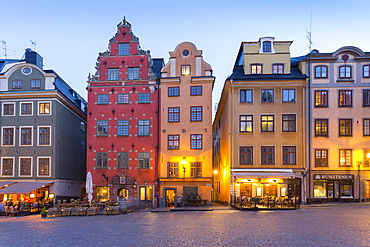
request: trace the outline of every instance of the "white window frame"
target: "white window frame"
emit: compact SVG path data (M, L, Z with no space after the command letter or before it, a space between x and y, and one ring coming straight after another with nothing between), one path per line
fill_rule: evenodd
M31 126L19 126L19 146L33 146L33 138L34 140L33 133L34 135L33 131L33 128L35 127ZM23 128L31 128L31 144L29 145L22 144L21 140L22 138L22 134L21 132Z
M37 110L39 116L51 115L52 113L52 102L50 101L38 101L37 106L38 109ZM40 114L40 104L43 103L49 103L50 105L50 109L48 110L50 110L49 114Z
M32 116L34 112L33 104L32 100L31 102L20 102L19 105L19 116ZM31 104L31 114L22 114L22 104ZM41 114L44 115L46 114Z
M51 177L51 156L38 156L37 159L37 172L36 176L39 177ZM45 158L49 159L49 175L39 175L39 161L41 158Z
M20 156L18 160L18 176L21 177L32 177L33 173L33 157L31 156ZM31 161L31 174L29 175L23 175L19 174L21 173L21 159L24 158L29 158Z
M1 113L2 111L2 116L8 117L6 116L15 116L16 110L16 106L15 102L3 102L2 104ZM4 105L8 105L6 104L13 104L14 108L13 115L4 115Z
M15 134L16 136L15 130L15 126L2 126L1 129L1 146L9 147L11 146L15 146L16 139ZM3 131L4 128L13 128L13 145L10 145L6 144L6 145L2 142L4 141L3 134L4 134Z
M52 140L52 126L50 125L43 125L41 126L37 126L37 146L51 146ZM50 128L49 139L50 137L49 142L49 144L44 144L40 145L39 143L40 139L40 134L39 129L41 128L45 128L43 127L48 127Z
M1 168L0 172L2 177L14 177L15 164L14 160L15 162L15 157L1 157ZM13 161L13 169L12 173L13 175L9 176L11 175L4 175L2 174L3 168L3 160L5 159L12 159Z

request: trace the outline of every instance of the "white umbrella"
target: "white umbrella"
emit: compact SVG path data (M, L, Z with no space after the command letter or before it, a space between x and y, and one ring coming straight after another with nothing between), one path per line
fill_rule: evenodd
M87 197L90 204L93 198L93 187L92 176L90 172L88 172L86 179L86 189Z

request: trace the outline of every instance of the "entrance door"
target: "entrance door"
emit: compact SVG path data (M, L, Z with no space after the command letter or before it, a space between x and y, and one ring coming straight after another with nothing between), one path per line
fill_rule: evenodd
M369 180L367 181L366 182L366 199L368 199L369 201L370 197L370 180Z
M170 207L174 206L175 194L175 189L167 189L165 190L166 202L166 207Z
M339 201L339 188L340 186L339 181L327 181L328 200L331 201Z

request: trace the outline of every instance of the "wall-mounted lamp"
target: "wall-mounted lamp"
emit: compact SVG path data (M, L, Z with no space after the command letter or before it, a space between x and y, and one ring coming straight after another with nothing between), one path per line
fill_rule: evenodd
M53 199L55 196L55 194L53 193L49 193L49 199Z
M30 198L35 198L35 194L33 193L31 193L30 196Z

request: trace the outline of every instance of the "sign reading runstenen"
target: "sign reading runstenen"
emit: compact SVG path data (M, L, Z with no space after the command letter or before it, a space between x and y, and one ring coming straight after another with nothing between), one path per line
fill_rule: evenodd
M354 179L354 175L352 174L316 174L312 177L316 180L352 180Z

